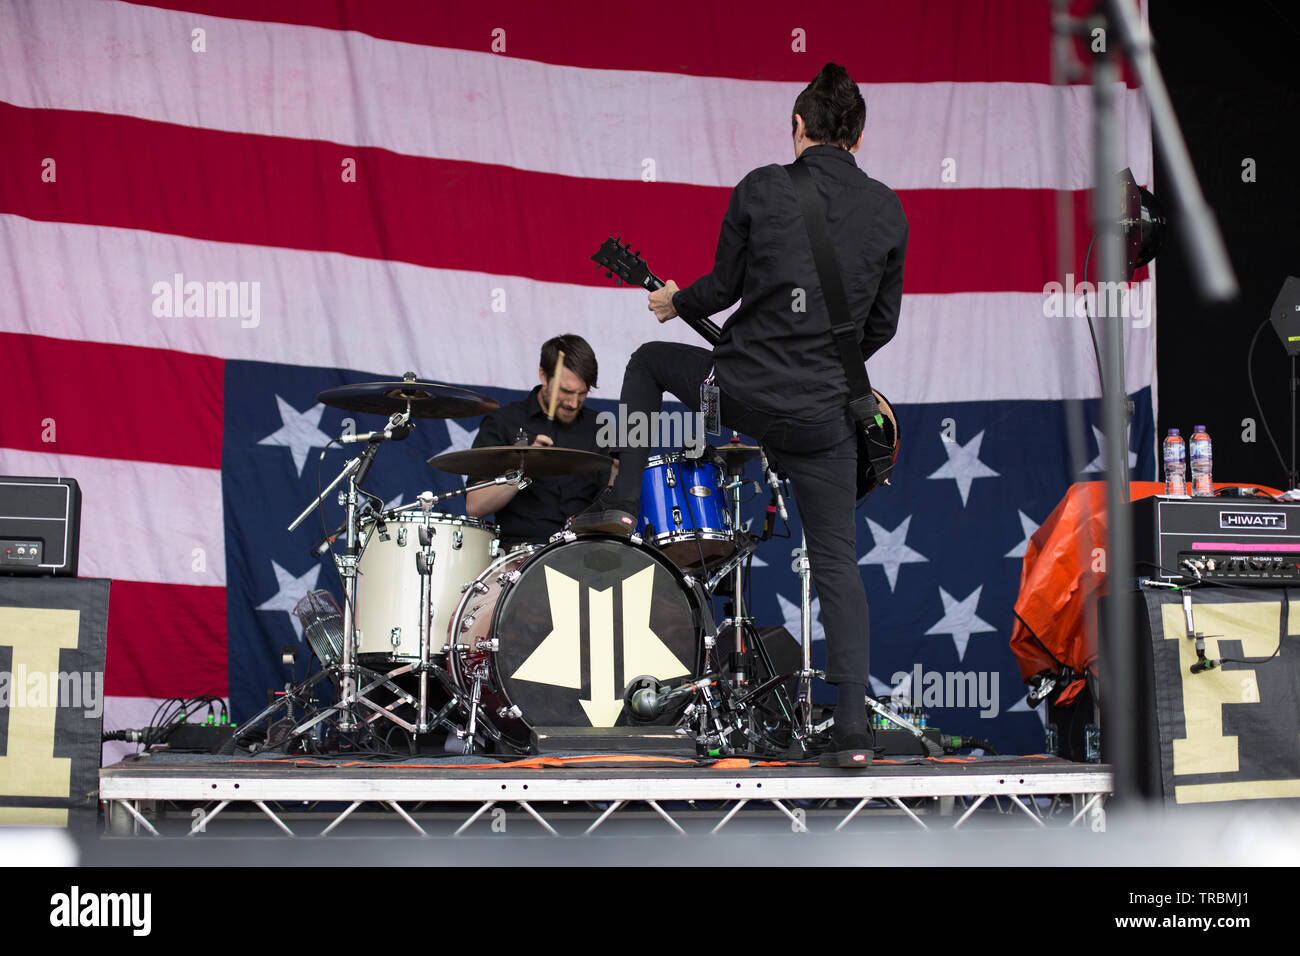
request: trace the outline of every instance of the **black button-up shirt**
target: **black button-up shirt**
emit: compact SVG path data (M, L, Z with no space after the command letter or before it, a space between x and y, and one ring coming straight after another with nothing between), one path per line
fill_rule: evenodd
M721 229L713 271L675 294L673 301L678 314L695 319L711 316L740 299L741 304L723 326L721 341L714 351L717 381L722 391L769 415L804 422L826 421L847 405L849 390L835 344L797 194L786 170L775 164L751 171L734 189ZM900 309L908 226L897 194L859 169L852 153L835 145L808 146L799 160L807 165L826 207L826 216L851 315L858 326L864 360L895 336Z
M542 542L561 529L566 518L584 509L608 482L609 471L536 479L494 515L500 528L503 547L509 547L522 542ZM538 401L539 385L524 399L504 406L483 419L472 447L514 445L521 427L525 432L529 445L539 433L549 434L555 446L607 453L597 445L596 413L585 405L571 424L564 424L557 418L552 427ZM496 476L466 478L469 484Z

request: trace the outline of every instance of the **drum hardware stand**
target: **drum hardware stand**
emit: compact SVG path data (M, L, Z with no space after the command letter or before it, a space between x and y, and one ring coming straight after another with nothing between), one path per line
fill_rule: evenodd
M689 702L682 711L677 726L696 724L696 745L712 756L724 756L735 752L738 748L730 741L733 734L744 736L744 726L735 708L727 706L722 689L725 685L719 672L711 671L689 682L696 694L696 699ZM625 700L633 688L630 684L625 691ZM667 689L667 685L660 685L660 691ZM712 690L715 685L720 689L717 693ZM727 712L727 720L723 714L724 708Z
M302 737L340 708L337 704L323 710L319 710L309 691L323 678L336 676L338 665L329 666L295 686L286 688L281 697L239 726L231 738L236 745L252 730L280 710L284 710L288 718L294 720L294 704L301 706L303 721L295 726L286 736L286 741ZM359 698L377 711L358 720L369 725L384 715L410 733L416 729L392 712L398 705L416 705L416 700L386 676L359 665L357 671L371 680L359 689ZM444 682L451 697L450 701L434 719L434 726L445 725L450 730L456 729L445 717L463 702L449 682ZM382 709L364 696L381 685L389 689L398 699Z
M334 555L344 587L343 642L342 660L328 668L338 675L339 702L294 729L291 736L301 735L336 712L339 716L338 730L349 734L361 720L368 724L379 718L386 718L409 733L418 734L442 725L459 736L463 731L448 719L448 713L465 702L458 691L438 666L429 661L429 621L431 597L428 575L432 570L432 527L420 528L422 552L417 554L418 570L421 574L421 660L398 668L384 675L355 663L355 608L360 529L360 488L380 446L392 430L413 428L409 402L406 410L391 415L388 428L369 439L361 454L346 462L340 473L287 528L291 533L346 479L347 485L341 496L347 517L346 547L343 555ZM427 520L434 504L443 500L497 484L511 483L526 486L529 480L517 471L495 479L435 496L430 492L423 493L417 502L384 513L391 515L421 507ZM429 720L428 675L431 671L450 695L450 702ZM390 679L416 669L420 679L420 696L418 701ZM382 685L398 697L393 703L382 707L366 695ZM416 708L416 723L410 723L394 712L402 703ZM353 709L360 703L374 712L361 718ZM358 676L370 681L359 687Z
M746 627L753 630L753 620L745 612L743 585L744 561L737 561L734 566L732 605L735 615L723 622L723 627L730 626L734 628L735 643L731 660L733 682L742 689L747 683L744 660ZM726 486L729 494L732 511L731 519L733 532L738 532L741 527L740 518L741 505L739 489L750 481L743 478L743 464L736 459L728 464L729 480Z
M739 564L743 563L758 548L755 540L749 535L743 532L738 532L738 547L736 552L715 570L703 585L705 591L709 594L713 594L721 583L729 575L733 574Z
M419 497L419 503L423 509L424 523L418 530L421 549L415 556L417 571L420 581L420 631L419 640L420 658L418 671L419 701L417 712L417 734L428 733L430 728L428 720L428 679L430 664L429 658L431 635L432 596L431 577L436 557L432 547L435 530L431 525L430 518L434 497L430 491L424 491Z
M799 673L800 683L799 695L803 708L802 734L808 739L814 734L813 719L813 677L825 678L825 672L812 669L811 575L810 564L807 551L806 535L801 533L801 546L791 567L800 577L801 638L802 656L802 667Z
M866 695L866 705L883 719L896 725L912 734L921 744L927 756L932 757L940 757L944 755L943 747L936 741L925 735L923 730L910 721L886 707L876 698ZM833 719L829 723L833 723Z
M483 679L481 674L476 672L471 690L468 723L466 729L466 748L465 753L472 753L474 745L478 717L481 709L481 692Z
M467 725L463 728L455 728L454 733L458 740L462 741L463 748L460 752L468 755L473 753L477 736L481 732L495 742L513 746L506 742L501 732L483 710L481 698L482 686L489 679L483 666L475 666L473 674L473 679L466 711L468 715ZM501 716L519 716L518 707L512 707L513 713L502 713ZM468 649L468 645L457 645L448 650L453 652L459 649Z
M706 588L711 594L728 573L733 574L732 614L719 624L719 633L728 628L733 629L735 641L730 660L734 696L723 694L730 706L748 713L751 725L758 715L747 704L774 690L777 705L796 742L802 747L806 736L794 708L781 685L786 675L778 680L773 662L758 632L755 619L747 613L744 601L744 569L746 560L756 548L755 541L741 537L741 504L739 490L753 480L743 478L743 464L737 459L728 465L728 482L725 486L730 498L732 527L737 536L738 551L709 578ZM748 647L752 648L767 677L753 692L746 692L751 682L747 667L746 633L749 637ZM751 726L748 735L751 740L759 738L758 729ZM765 473L772 474L763 455Z
M409 671L415 666L406 665L389 675L380 674L358 664L356 669L361 675L374 679L358 689L355 700L371 708L373 712L361 717L354 717L355 721L370 724L381 718L386 718L409 733L418 734L418 725L407 721L396 714L396 709L403 705L418 707L418 700L388 678ZM435 668L434 672L448 692L451 698L430 723L431 727L443 727L455 733L459 729L448 718L448 714L465 703L453 686ZM341 700L294 729L292 736L301 735L336 712L345 713ZM368 694L381 685L398 697L392 703L382 706L369 699ZM352 726L345 730L339 720L339 732L351 732Z
M347 487L342 494L346 517L346 545L344 555L334 555L344 587L345 609L342 620L343 630L342 660L334 666L340 676L338 702L306 724L295 729L295 733L305 730L335 711L339 712L338 730L345 734L354 730L358 718L353 705L362 704L411 732L414 728L391 711L394 706L382 707L367 698L364 693L383 683L405 695L384 677L358 690L358 674L362 672L369 677L381 677L377 673L358 666L355 660L355 610L360 514L360 488L382 443L399 431L404 438L414 426L409 400L404 411L393 412L386 428L368 438L361 454L346 462L339 474L287 528L293 532L326 498L345 479Z
M429 507L451 498L465 495L470 492L505 484L517 485L521 491L531 484L532 480L519 471L512 471L503 475L469 486L454 489L450 491L434 495L429 491L423 492L416 501L389 509L382 512L385 517L390 518L417 508L424 508L426 502L425 495L429 496L427 500Z
M752 740L754 735L747 733L742 715L745 711L744 703L763 694L751 694L739 699L731 698L730 690L717 670L708 671L695 683L700 700L689 704L683 711L681 721L685 723L698 716L699 726L696 742L708 751L729 754L739 749L731 740L733 733ZM704 648L702 670L719 664L716 653L718 636L729 626L748 627L753 633L754 641L767 672L772 674L772 664L754 630L752 618L726 618L719 624L715 624L708 598L718 583L734 570L739 578L744 559L757 547L751 538L742 542L737 554L731 558L706 582L699 581L691 573L683 576L684 583L695 592L700 608L697 626L702 633ZM769 688L766 682L759 688L764 694ZM730 715L724 724L723 709ZM787 717L793 724L793 714ZM716 748L710 744L716 740Z
M702 737L708 752L713 755L715 749L709 746L710 737L716 740L718 755L728 755L738 749L731 742L732 733L743 732L739 721L733 716L730 726L724 725L720 711L722 701L710 691L713 682L707 679L712 675L706 675L706 679L700 682L699 689L703 704L704 714L701 721ZM711 721L713 726L712 731L705 729L705 720Z
M294 703L301 705L304 717L316 709L310 691L319 681L329 675L329 671L323 670L297 685L287 685L277 699L268 704L265 708L236 728L228 744L231 754L249 732L264 722L278 711L284 710L288 720L294 720ZM292 733L286 739L292 739Z

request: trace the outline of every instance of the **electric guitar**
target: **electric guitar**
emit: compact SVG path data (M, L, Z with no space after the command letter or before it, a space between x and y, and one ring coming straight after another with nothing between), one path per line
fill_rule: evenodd
M898 421L892 406L880 392L873 388L872 392L879 407L879 414L873 428L862 424L857 430L857 496L860 503L880 484L889 484L889 474L897 458L900 444ZM637 286L653 292L666 284L649 269L639 250L635 252L620 240L612 237L605 241L591 258L606 275L624 284ZM684 321L714 348L721 340L721 328L709 319L691 319L681 315Z

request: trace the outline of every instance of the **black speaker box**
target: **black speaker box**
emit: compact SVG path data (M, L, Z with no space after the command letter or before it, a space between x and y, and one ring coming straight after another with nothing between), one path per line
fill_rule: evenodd
M0 574L14 574L77 577L81 497L77 480L69 478L10 477L0 475Z

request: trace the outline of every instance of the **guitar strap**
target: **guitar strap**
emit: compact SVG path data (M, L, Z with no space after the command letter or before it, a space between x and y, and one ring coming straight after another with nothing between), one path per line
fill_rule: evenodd
M804 163L797 161L784 167L791 179L798 197L827 307L831 330L850 390L850 410L858 426L860 460L864 451L869 471L877 484L888 484L893 464L893 446L884 432L885 420L870 384L858 340L857 329L850 315L847 300L821 200L810 172Z

